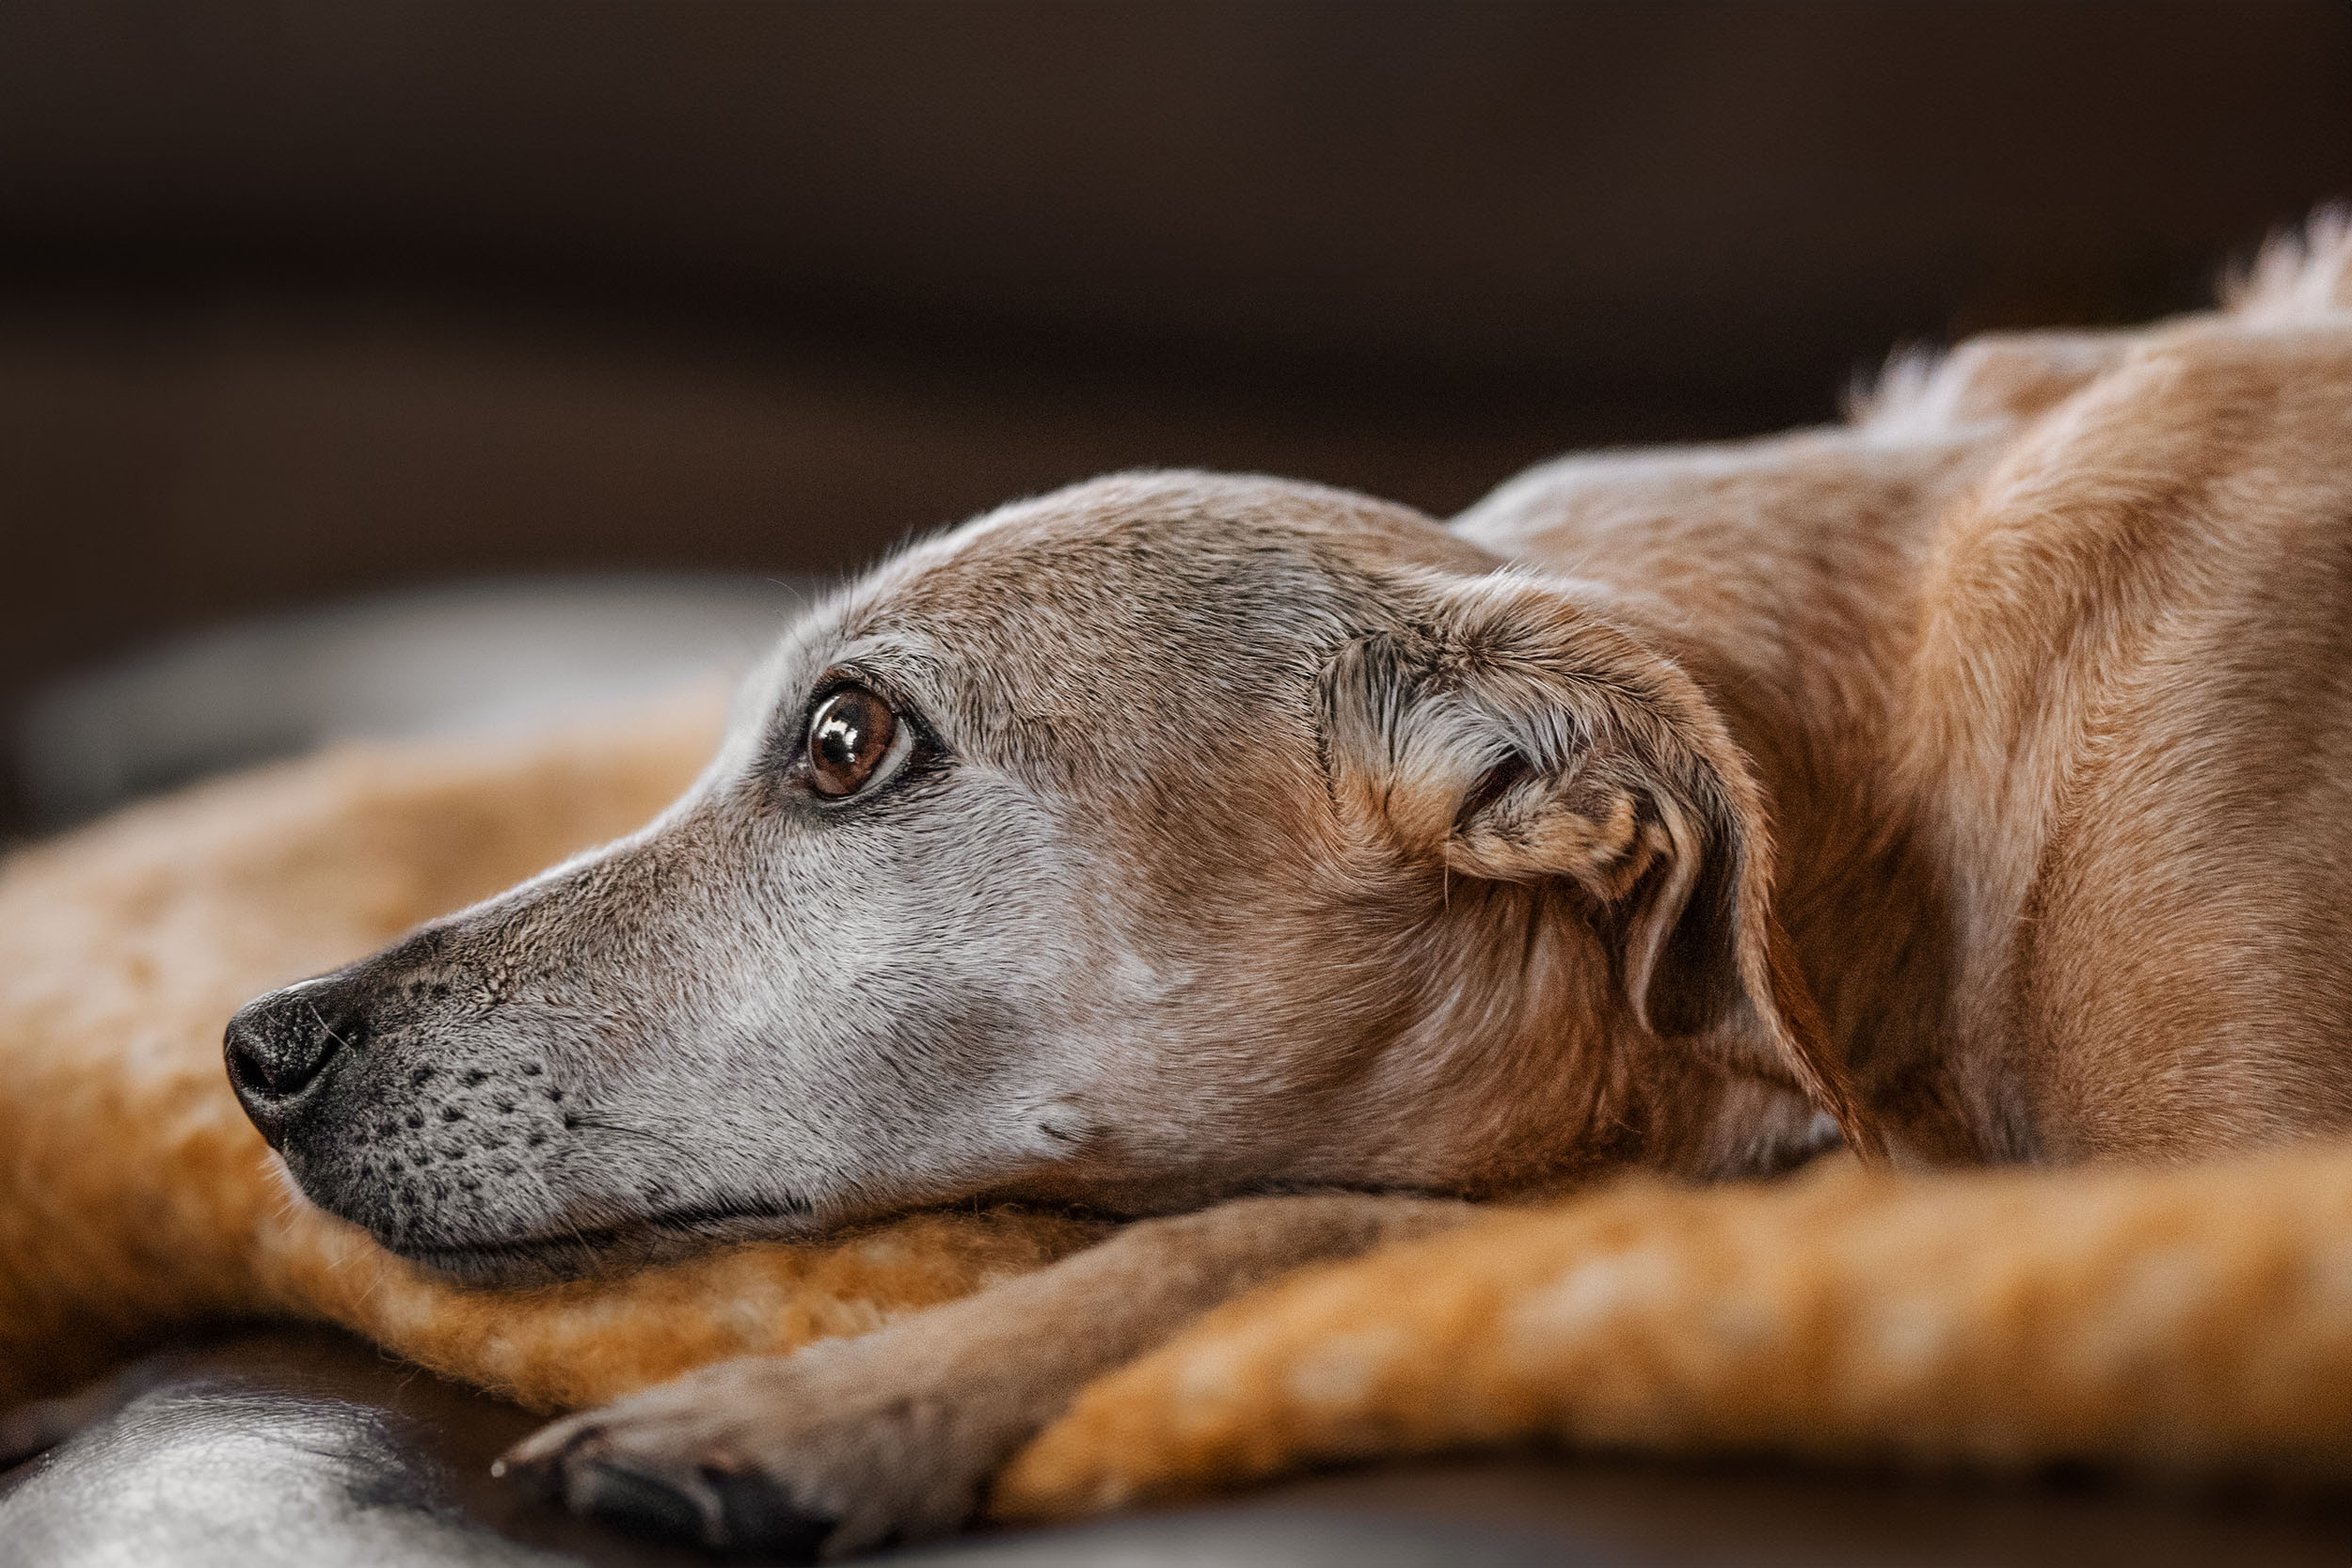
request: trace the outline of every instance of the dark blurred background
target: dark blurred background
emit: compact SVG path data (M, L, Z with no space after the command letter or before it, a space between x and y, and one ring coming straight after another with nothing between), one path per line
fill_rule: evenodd
M995 501L1123 465L1274 469L1454 511L1519 466L1575 446L1756 432L1832 415L1841 388L1894 343L2009 325L2124 322L2200 304L2222 262L2325 198L2352 195L2352 10L2340 0L2088 4L955 3L600 3L4 0L0 33L0 721L128 742L186 705L174 697L91 706L67 675L240 619L421 585L581 573L829 574ZM19 761L0 798L0 832L74 816L77 802ZM210 643L215 688L318 660L312 643Z

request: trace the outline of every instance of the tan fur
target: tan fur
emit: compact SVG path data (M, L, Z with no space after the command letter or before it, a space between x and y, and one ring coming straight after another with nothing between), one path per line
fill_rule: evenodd
M1259 1176L1486 1195L1550 1191L1630 1163L1697 1178L1769 1167L1814 1111L1900 1164L2180 1161L2352 1128L2352 966L2344 961L2352 790L2352 230L2330 219L2260 261L2227 312L2128 334L2003 337L1899 370L1849 426L1728 447L1576 458L1515 480L1432 543L1391 508L1243 482L1116 480L1037 503L886 572L859 613L961 627L1012 669L1096 573L1126 569L1203 508L1248 508L1271 538L1355 540L1402 610L1335 660L1318 689L1328 776L1309 781L1228 752L1155 753L1156 816L1103 816L1154 894L1256 911L1246 993L1287 1009L1268 1049L1300 1051L1344 1014L1384 1048L1348 1074L1252 1058L1254 1118L1178 1173L1203 1200ZM1340 1263L1232 1306L1096 1387L1007 1473L995 1504L1014 1515L1094 1508L1326 1458L1523 1439L2013 1462L2058 1456L2344 1476L2348 1152L2331 1147L2166 1173L1831 1174L1775 1188L1627 1187ZM21 1393L78 1370L56 1347L252 1307L334 1316L434 1365L544 1401L589 1400L691 1363L866 1327L1082 1245L1087 1227L1025 1214L914 1220L846 1242L732 1253L603 1285L466 1293L418 1273L307 1209L278 1208L199 1044L245 990L340 959L628 820L683 782L684 741L603 739L518 761L343 760L165 805L18 860L0 887L9 1183L0 1370ZM741 1362L555 1430L516 1456L586 1504L610 1464L689 1486L740 1473L847 1521L830 1547L955 1522L1005 1451L1087 1376L1151 1349L1265 1271L1234 1260L1332 1256L1375 1243L1302 1201L1139 1226L1104 1250L821 1357ZM792 1416L779 1401L838 1361L857 1385L968 1413L845 1478L824 1457L873 1443L877 1417L843 1395ZM1197 718L1135 669L1106 691L1062 689L1008 732L1042 754L1109 709ZM1003 1187L1041 1197L1149 1191L1152 1174L1098 1157ZM1308 941L1343 917L1371 943L1400 908L1413 936L1343 974ZM1180 1130L1177 1076L1123 1085ZM1057 1355L991 1356L1016 1314ZM1201 841L1233 845L1232 887L1200 881ZM1695 929L1712 966L1655 985ZM1303 842L1328 883L1267 875ZM1243 775L1256 816L1204 814ZM707 1539L731 1539L724 1497L702 1499ZM691 803L663 832L710 842ZM632 872L660 832L611 852Z

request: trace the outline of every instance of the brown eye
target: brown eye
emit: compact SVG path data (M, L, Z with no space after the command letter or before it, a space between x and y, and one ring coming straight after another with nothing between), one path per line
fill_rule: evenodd
M811 782L819 794L837 799L855 794L872 781L879 768L892 755L899 726L891 706L870 689L853 686L841 689L825 699L812 716L807 736L807 752Z

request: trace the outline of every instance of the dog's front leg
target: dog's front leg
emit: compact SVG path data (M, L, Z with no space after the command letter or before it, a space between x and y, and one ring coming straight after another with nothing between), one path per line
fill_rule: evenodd
M977 1513L988 1481L1093 1377L1149 1350L1203 1311L1302 1263L1355 1256L1385 1242L1459 1225L1474 1212L1465 1204L1432 1200L1338 1195L1243 1199L1198 1213L1135 1224L1096 1247L1032 1275L858 1338L822 1341L790 1356L724 1362L544 1429L501 1461L572 1508L628 1528L723 1546L829 1558L953 1531Z

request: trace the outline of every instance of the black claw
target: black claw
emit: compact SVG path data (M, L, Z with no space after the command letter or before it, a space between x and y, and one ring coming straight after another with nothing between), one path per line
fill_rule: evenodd
M791 1563L812 1563L838 1521L809 1513L796 1506L787 1490L766 1477L754 1473L731 1472L707 1466L701 1470L702 1479L720 1503L726 1545L737 1550L756 1550Z
M597 1460L574 1470L566 1499L573 1508L618 1529L645 1537L704 1544L703 1515L691 1498L665 1481Z

